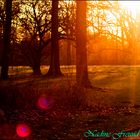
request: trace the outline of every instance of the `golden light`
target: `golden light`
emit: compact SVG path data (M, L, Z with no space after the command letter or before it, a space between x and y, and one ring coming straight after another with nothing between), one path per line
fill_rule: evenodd
M119 1L120 4L127 10L133 13L131 14L136 17L137 14L140 13L140 1Z

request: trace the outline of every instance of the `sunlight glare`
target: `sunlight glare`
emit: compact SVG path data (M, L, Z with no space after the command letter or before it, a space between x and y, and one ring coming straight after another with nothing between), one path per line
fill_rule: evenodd
M119 1L120 4L127 10L133 13L131 14L134 16L136 16L136 14L140 13L140 1Z

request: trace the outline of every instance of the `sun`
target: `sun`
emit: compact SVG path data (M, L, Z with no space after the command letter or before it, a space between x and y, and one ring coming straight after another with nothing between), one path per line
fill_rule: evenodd
M140 1L119 1L119 2L121 5L122 6L127 10L131 12L133 16L136 16L139 12L140 14Z

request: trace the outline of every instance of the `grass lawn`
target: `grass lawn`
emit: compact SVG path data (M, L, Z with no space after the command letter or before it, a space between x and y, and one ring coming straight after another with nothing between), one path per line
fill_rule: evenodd
M103 130L112 134L117 133L123 130L128 132L130 131L135 132L140 130L140 85L139 87L140 79L140 66L89 66L89 77L93 87L92 89L77 89L75 86L75 67L62 66L61 69L65 76L60 78L53 79L45 77L45 73L49 67L42 66L41 71L42 69L43 76L36 76L31 75L32 72L30 68L26 67L11 67L9 72L10 74L10 79L7 81L0 81L0 138L4 140L19 140L23 139L16 134L16 128L17 124L24 123L28 125L31 130L31 134L24 140L77 140L94 139L93 137L87 138L84 135L87 130L91 130L92 131L96 130L101 131ZM46 109L41 108L37 106L38 101L42 96L46 98L49 107ZM140 137L125 137L125 136L118 139L133 139L138 140ZM110 139L105 137L99 139Z

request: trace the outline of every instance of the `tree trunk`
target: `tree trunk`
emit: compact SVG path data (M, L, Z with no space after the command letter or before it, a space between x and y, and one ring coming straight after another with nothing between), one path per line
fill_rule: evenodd
M5 1L6 19L4 25L4 40L3 38L4 42L4 47L2 55L2 65L1 74L1 78L4 80L8 79L8 69L9 63L10 47L10 43L11 27L11 21L12 5L12 0L7 0Z
M51 40L51 55L50 66L49 70L47 74L47 76L55 77L62 76L62 74L60 70L60 66L59 55L59 50L58 35L58 0L54 0L53 2L52 0L52 25Z
M41 69L40 68L41 64L42 50L44 46L42 45L44 45L43 42L42 36L40 36L40 39L39 46L36 46L37 48L35 52L35 59L33 60L34 62L34 64L32 68L33 70L33 74L36 75L41 75Z
M36 75L41 75L40 65L35 65L33 68L33 74Z
M67 42L67 65L71 65L71 44L69 40Z
M77 0L76 17L76 78L78 86L87 87L91 87L91 84L88 77L87 59L87 51L86 44L87 40L86 21L86 1L79 1Z
M36 60L33 67L32 68L33 70L33 74L36 75L41 75L40 62L41 64L41 56L42 55L38 56L37 55Z

